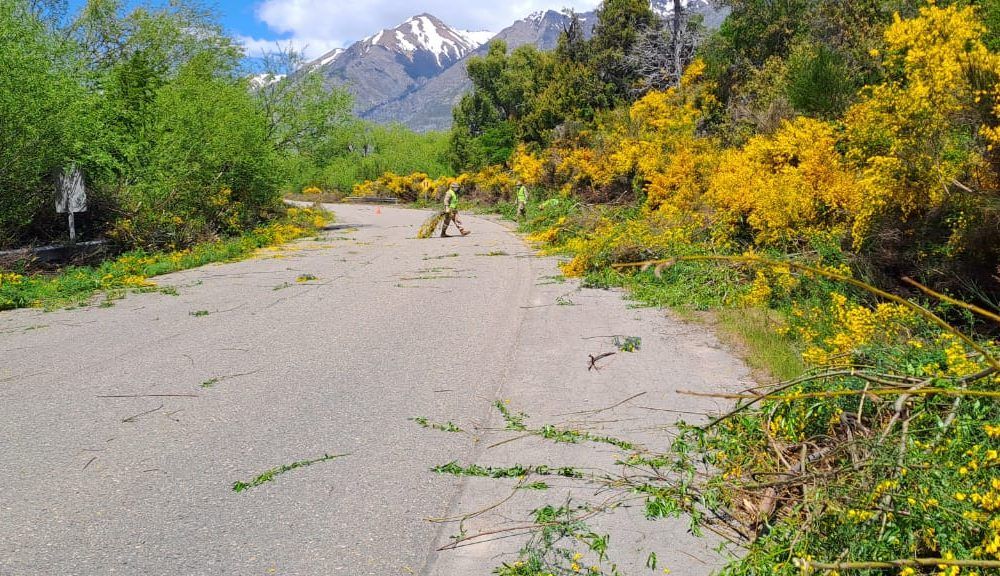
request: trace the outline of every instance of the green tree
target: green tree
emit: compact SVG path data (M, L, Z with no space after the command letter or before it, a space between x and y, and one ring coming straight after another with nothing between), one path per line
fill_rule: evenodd
M25 2L0 2L0 137L0 246L10 245L23 238L38 221L40 214L53 211L53 175L77 159L80 149L89 130L87 112L88 98L80 86L72 53L61 39L47 29Z
M611 107L617 103L630 100L639 74L630 63L629 56L641 33L657 25L657 18L647 0L605 0L597 11L597 21L590 44L590 53L593 67L599 79L606 84L606 92L607 102L602 103L607 107Z
M786 92L790 102L798 111L811 116L834 118L844 111L858 88L852 81L850 73L840 55L824 45L815 46L804 44L793 49L788 62Z
M726 41L733 57L745 59L755 66L762 66L770 57L785 58L797 36L809 25L810 0L729 0L725 3L730 7L731 13L724 22L720 30L720 35Z
M343 135L357 131L359 124L352 112L353 98L344 87L327 87L321 75L310 73L306 67L308 63L302 55L289 47L262 55L263 71L251 81L253 92L268 121L268 135L280 149L316 160L337 153L343 144Z
M467 69L474 90L465 96L453 112L454 119L450 155L455 169L477 168L490 164L503 164L509 159L519 139L537 137L537 130L524 131L525 119L533 117L539 104L539 95L550 86L554 68L554 56L539 51L531 45L519 47L508 55L506 42L494 41L486 56L470 59Z

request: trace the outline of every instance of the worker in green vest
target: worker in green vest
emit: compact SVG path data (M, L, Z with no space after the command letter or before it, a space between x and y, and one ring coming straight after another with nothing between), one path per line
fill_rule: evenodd
M441 237L450 237L447 231L453 221L463 237L471 232L463 228L458 218L458 211L459 193L460 187L457 182L451 184L444 198L444 210L445 216L443 226L441 232Z
M528 191L523 182L519 180L516 182L517 194L517 219L520 220L525 216L528 197Z

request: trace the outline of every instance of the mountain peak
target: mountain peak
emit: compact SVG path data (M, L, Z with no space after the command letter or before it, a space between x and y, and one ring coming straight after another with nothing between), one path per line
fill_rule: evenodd
M437 17L428 13L422 13L408 19L395 28L384 30L362 41L365 52L377 46L396 54L401 55L412 61L419 54L429 54L440 67L444 67L457 61L483 44L493 34L486 32L470 32L458 30L449 26Z

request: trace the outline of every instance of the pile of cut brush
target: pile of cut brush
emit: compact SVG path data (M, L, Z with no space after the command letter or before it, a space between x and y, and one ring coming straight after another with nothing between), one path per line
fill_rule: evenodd
M442 211L434 214L425 221L418 233L417 238L422 239L427 239L433 236L436 230L441 224L445 216L445 212Z
M679 424L676 438L665 452L649 452L622 440L610 443L621 448L621 472L588 475L579 480L607 495L599 511L589 507L567 509L559 525L574 547L590 532L584 523L597 513L643 501L648 519L689 515L693 530L709 530L742 549L722 573L726 576L800 576L808 574L985 576L1000 573L1000 343L960 331L942 318L968 313L1000 327L998 313L950 298L907 280L933 299L918 304L830 271L755 257L711 257L738 264L789 266L809 276L830 278L872 294L868 304L877 307L888 301L912 312L896 339L874 337L850 355L831 358L831 365L817 367L793 380L733 394L682 393L738 401L734 409L699 426ZM506 576L542 573L573 574L577 552L555 549L550 521L536 521L533 543L542 548L522 551L520 565L505 565L496 573ZM547 426L536 430L519 427L518 431L557 441L594 439ZM619 266L661 270L682 259ZM458 540L463 543L495 534L488 531ZM603 542L595 551L603 562ZM521 572L519 566L530 566L537 571Z
M863 282L807 266L743 257L724 259L733 262L792 266L805 274L843 281L876 297L875 303L888 301L908 308L914 317L897 341L873 339L851 357L832 359L833 365L818 367L789 382L751 389L741 394L691 394L739 401L732 411L700 427L682 426L669 454L661 455L633 454L625 484L647 496L647 512L685 510L696 522L747 549L726 571L727 575L835 573L886 574L889 569L904 574L984 575L1000 569L1000 343L962 332L931 310L939 309L954 317L958 308L1000 326L1000 314L938 294L911 280L905 280L933 299L920 304L882 291ZM667 268L673 261L638 263L637 268Z

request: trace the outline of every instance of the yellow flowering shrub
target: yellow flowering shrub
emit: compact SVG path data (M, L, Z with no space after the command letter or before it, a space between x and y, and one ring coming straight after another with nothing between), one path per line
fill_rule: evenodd
M982 41L985 28L976 16L975 8L955 5L940 7L932 4L921 9L918 17L904 20L898 16L884 34L888 50L885 60L887 66L900 72L891 81L869 88L864 98L847 112L844 120L847 142L847 159L861 170L860 190L863 201L857 205L853 232L856 246L860 246L870 234L876 220L885 213L897 213L906 219L917 212L931 210L956 199L954 181L977 169L981 162L980 154L965 142L966 136L954 127L976 117L974 109L982 98L989 98L996 103L1000 88L979 86L971 79L995 77L1000 73L1000 56L989 51ZM994 128L999 110L994 104L991 123L978 126L978 131L995 142L998 135Z
M511 197L514 191L515 183L515 177L507 170L502 166L488 166L479 172L471 175L469 177L465 184L475 190L488 195L490 200L497 200L506 197Z
M743 296L743 304L748 306L765 307L772 303L773 299L788 297L795 288L799 286L800 281L792 272L791 267L782 265L757 269L748 293Z
M17 285L23 282L24 276L20 274L14 273L8 273L0 272L0 287L3 287L5 284L10 285Z
M668 156L662 169L650 175L646 191L646 209L659 211L666 215L677 217L699 211L703 205L703 198L709 178L714 171L718 160L718 153L713 144L706 139L692 139L688 145L676 147Z
M440 199L451 184L458 183L468 192L479 191L490 195L492 200L512 194L516 178L502 166L488 166L479 172L471 174L462 174L457 177L444 176L434 180L424 173L415 173L403 176L389 172L377 179L363 182L355 185L352 195L356 197L395 197L407 202L433 200Z
M374 181L368 181L355 185L352 195L356 197L395 197L407 202L411 202L426 196L432 181L426 173L418 173L402 176L389 172Z
M850 364L854 357L854 353L863 347L876 343L892 344L906 337L917 322L917 317L911 309L899 304L889 303L880 303L874 308L850 303L844 295L837 293L831 293L829 307L825 312L833 319L834 330L832 335L822 336L814 332L808 334L800 332L801 337L812 342L810 346L803 354L803 358L809 363L817 365L840 364Z
M704 64L690 66L683 88L649 92L626 110L610 112L600 119L596 133L570 142L557 143L539 158L520 147L515 153L512 166L515 173L530 183L539 183L550 177L564 195L601 193L608 189L627 192L634 183L646 188L650 209L655 210L675 199L680 207L691 206L702 191L704 175L710 171L717 153L713 140L695 135L710 89L692 84L703 72Z
M571 238L564 248L575 255L572 261L563 267L563 272L568 276L581 276L592 268L616 263L639 261L661 257L674 253L691 243L696 229L692 222L685 223L672 220L656 213L652 213L640 218L632 219L619 223L603 219L589 235Z
M733 234L740 232L739 227L745 222L750 229L757 244L764 245L798 243L814 234L845 229L850 221L851 209L858 201L856 181L843 164L836 148L833 127L828 123L800 117L793 122L786 122L774 136L756 136L743 148L725 152L709 184L707 194L708 202L717 212L720 223Z
M517 147L512 158L511 163L512 170L518 179L522 180L527 185L537 186L543 184L546 169L546 165L542 158L536 156L529 152L526 146L522 144Z

